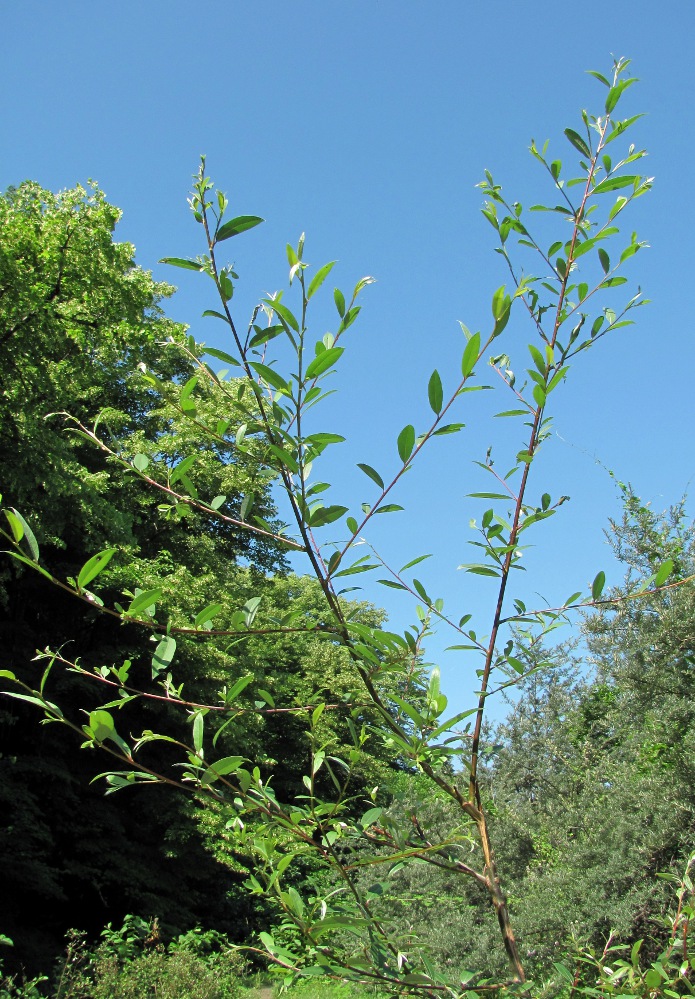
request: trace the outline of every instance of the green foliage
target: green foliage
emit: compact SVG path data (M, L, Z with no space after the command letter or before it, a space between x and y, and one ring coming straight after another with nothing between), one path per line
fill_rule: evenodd
M569 995L582 995L593 997L632 996L662 998L695 994L695 959L692 954L690 929L695 915L695 894L691 874L695 861L695 854L688 861L683 874L665 876L673 887L676 902L661 921L667 937L665 949L651 961L644 959L643 940L635 941L632 946L621 944L611 935L600 953L592 949L577 950L574 969L558 962L555 966L558 982L569 988Z
M290 292L265 297L242 333L230 308L237 271L219 260L219 244L260 223L258 215L227 218L228 199L215 189L202 160L189 203L205 242L202 256L163 258L171 265L197 271L214 285L231 352L206 351L233 371L213 371L192 339L173 338L169 373L148 361L137 363L136 384L155 401L137 426L73 415L72 426L108 469L121 468L130 504L151 511L151 495L159 495L157 526L119 563L117 537L104 536L67 575L49 568L16 503L5 511L7 551L16 563L65 590L97 619L121 623L152 642L149 670L133 667L133 657L79 658L56 647L37 657L46 670L40 682L10 675L9 698L41 707L45 717L110 755L106 792L164 784L192 792L199 804L210 803L205 836L273 915L248 950L268 956L289 977L325 977L426 996L523 985L526 976L492 847L491 830L500 829L499 857L510 859L512 891L522 882L531 915L519 919L540 928L546 954L555 945L531 890L535 874L558 871L553 890L570 905L571 878L605 842L605 828L570 825L598 786L605 817L615 805L614 786L643 820L611 855L614 869L600 872L616 898L648 826L641 795L615 755L584 758L589 742L576 736L563 760L562 784L549 797L564 816L561 830L528 795L547 785L550 756L536 753L522 795L511 774L525 754L517 751L504 784L502 764L490 762L485 721L488 696L511 686L528 696L530 678L554 664L547 640L576 604L601 605L606 576L599 570L588 593L576 592L558 609L529 609L513 588L529 530L557 513L567 497L531 485L551 431L550 403L576 361L607 335L629 324L642 299L639 290L614 310L604 296L627 283L621 268L643 245L634 234L613 252L623 214L651 185L651 179L630 172L645 153L632 147L615 163L606 150L638 120L613 117L621 95L633 83L626 60L617 60L610 80L594 74L609 90L602 111L563 133L580 160L565 180L562 164L532 142L531 152L549 178L552 202L525 210L485 173L483 214L494 228L511 283L494 291L488 330L464 333L460 373L432 372L425 391L431 414L422 426L406 423L393 445L393 468L386 476L363 461L358 466L380 492L353 511L321 476L325 452L345 439L317 422L317 408L349 345L368 276L348 296L335 288L336 330L317 338L310 327L310 311L334 263L324 264L309 278L302 237L287 249ZM435 437L462 431L449 412L466 406L490 367L515 406L500 413L517 428L501 461L488 450L478 466L494 480L479 519L471 523L475 559L459 568L497 581L489 617L480 632L463 608L453 615L411 570L428 556L416 556L396 572L362 541L376 515L403 510L391 495ZM436 669L423 662L423 649L433 618L454 629L458 650L477 663L478 700L470 709L452 715ZM387 631L375 610L347 602L345 577L378 570L416 601L416 622L402 634ZM423 929L433 893L416 875L423 865L439 879L436 889L465 901L464 945L440 946ZM99 697L62 707L49 676L56 666L66 668ZM289 550L307 558L313 581L269 580L257 570L273 568ZM389 765L423 777L434 795L391 800ZM670 553L643 588L665 586L677 564ZM555 239L528 220L538 211L548 212ZM163 726L153 707L164 702L181 720ZM493 956L487 926L497 925L505 955ZM538 740L538 728L523 726L504 741ZM286 524L276 518L266 490L273 480ZM518 318L528 319L533 341L519 348ZM595 704L588 702L582 722L591 726ZM152 721L135 737L132 719ZM557 699L540 699L550 718ZM533 869L521 876L523 850ZM257 564L238 566L240 552ZM550 746L561 738L550 725Z
M252 575L284 566L279 549L237 531L226 519L213 524L169 503L166 508L133 477L120 474L125 456L158 449L155 463L174 479L193 444L189 426L175 407L179 391L171 384L190 377L189 340L183 327L164 317L160 304L173 290L133 264L134 247L113 241L119 213L96 187L52 194L28 182L0 197L0 365L4 373L0 404L0 466L6 511L3 522L32 566L40 556L43 571L68 578L83 598L80 605L44 584L21 562L4 560L0 568L0 629L3 651L2 687L13 675L33 683L37 649L72 641L79 632L81 661L92 671L109 664L136 677L150 671L153 659L164 670L174 639L167 635L154 647L147 638L96 616L96 585L115 595L136 576L159 587L184 614L190 599L208 603L212 580L226 588L220 611L230 617L253 593ZM0 922L18 942L7 960L17 966L44 967L71 921L93 930L109 916L133 909L147 915L154 912L178 930L204 918L225 926L250 916L247 902L231 903L218 866L204 850L204 839L180 802L155 800L148 794L108 800L90 783L95 766L56 730L37 736L25 703L4 699L0 717ZM187 471L204 496L224 498L224 516L238 512L244 495L253 489L258 513L272 520L266 479L239 454L222 462L197 441L195 467ZM84 707L102 734L117 733L117 723L79 676L65 672L54 689L66 709ZM200 690L228 675L228 656L191 639L179 647ZM169 711L152 703L143 716L130 715L136 727L178 731ZM112 453L98 449L78 431L76 419L92 430L97 419Z
M244 962L220 935L191 931L165 947L159 940L157 921L148 923L136 917L127 916L122 927L116 930L110 924L102 933L102 942L95 948L87 947L83 934L72 932L69 936L66 956L56 976L54 999L149 999L154 996L170 999L237 999L245 993L242 982L246 969Z

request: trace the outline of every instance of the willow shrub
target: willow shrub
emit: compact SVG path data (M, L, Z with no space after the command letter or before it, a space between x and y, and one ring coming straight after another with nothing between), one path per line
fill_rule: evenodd
M526 675L530 652L577 607L600 602L606 576L599 571L588 594L580 587L558 609L527 608L516 580L525 541L564 504L563 488L537 482L551 433L552 403L571 377L571 367L628 323L643 300L622 272L644 244L620 231L634 201L650 189L651 179L634 172L645 153L627 139L640 116L618 117L621 96L634 82L622 58L607 76L591 73L604 93L597 114L582 111L577 127L563 130L571 162L551 157L548 142L529 151L548 181L548 203L524 210L485 172L483 213L497 234L508 283L493 292L488 330L462 330L461 363L455 371L433 370L424 388L431 412L423 425L406 424L396 437L394 466L387 471L359 463L372 497L357 511L342 503L321 473L325 453L345 439L320 427L321 405L339 370L369 277L361 279L349 295L334 288L335 330L320 337L310 331L314 297L324 295L333 262L312 271L304 260L304 237L287 249L290 292L264 297L244 330L231 310L237 272L224 259L225 243L262 222L256 215L229 216L228 199L214 187L202 159L189 203L205 247L198 257L166 257L164 263L200 273L216 292L217 306L205 313L223 323L230 347L204 351L227 370L213 370L191 337L184 351L196 374L174 387L178 409L204 443L256 462L261 478L272 472L284 498L286 527L279 529L255 512L252 490L233 517L223 495L207 496L196 482L196 448L166 461L154 447L133 457L119 453L103 422L71 425L115 464L161 493L160 515L183 518L192 511L300 554L322 590L324 605L320 616L292 608L280 617L264 612L261 597L251 597L219 628L220 600L212 600L183 624L170 618L161 587L132 585L120 602L107 607L96 590L99 575L117 554L115 546L96 553L73 579L58 580L43 568L26 513L5 509L9 554L97 611L145 629L153 637L152 686L144 690L131 680L131 663L105 664L88 675L103 688L104 702L84 717L51 701L49 675L53 666L82 671L79 661L51 648L37 656L46 668L36 689L20 683L11 695L36 704L47 720L70 726L87 747L104 749L112 765L103 775L108 793L144 783L165 782L226 806L234 849L252 859L248 890L273 899L285 920L276 933L261 933L257 948L292 975L325 976L430 996L521 985L525 975L489 833L481 760L481 738L489 695ZM481 515L472 525L475 560L461 570L496 581L488 619L474 628L469 614L449 613L412 573L425 556L404 553L402 569L393 570L361 544L376 517L403 509L394 501L399 482L437 437L460 434L468 407L488 375L509 402L499 413L510 425L509 463L482 452L478 462L489 476L489 490L472 494L481 501ZM483 969L439 968L411 936L394 932L378 901L387 891L389 873L411 863L426 863L474 884L496 917L509 965L508 979L486 981ZM306 634L346 650L353 670L354 688L337 704L324 699L320 685L303 704L284 703L235 669L235 649L253 634ZM225 725L249 712L296 715L304 720L310 751L303 793L285 801L274 792L272 767L246 756L246 746L221 759L215 748ZM416 807L399 816L354 790L352 778L371 740L383 742L404 769L419 772L453 808L449 826L432 828ZM417 601L417 621L401 635L354 619L340 588L370 570ZM433 618L452 627L463 661L473 662L480 682L476 704L450 716L437 669L422 666L422 644ZM181 635L229 640L229 680L209 704L192 703L177 680L176 643ZM128 738L127 707L136 699L162 697L188 715L191 735L185 742L150 731ZM308 855L333 874L323 892L292 877ZM335 711L345 717L353 743L339 757L333 752L326 720ZM147 746L165 739L179 760L167 774L148 767ZM140 363L137 378L169 393L156 370ZM673 566L666 561L643 586L661 587ZM527 346L520 346L524 323L529 332Z

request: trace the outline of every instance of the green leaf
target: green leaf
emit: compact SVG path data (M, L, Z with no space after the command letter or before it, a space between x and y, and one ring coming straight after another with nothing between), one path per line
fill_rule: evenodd
M280 303L269 299L265 299L264 303L272 308L278 316L283 321L296 332L299 332L299 325L297 320L293 313L285 306Z
M432 557L431 554L425 554L414 559L405 564L399 571L399 575L400 574L412 567L429 558Z
M174 468L170 476L169 484L173 485L185 476L186 476L189 470L195 462L198 456L194 454L186 457Z
M663 980L661 974L655 968L651 968L645 973L644 982L647 988L647 989L654 990L660 988Z
M46 711L51 711L57 718L63 718L63 713L57 705L34 696L22 694L17 692L7 691L3 691L4 696L36 705Z
M255 348L271 341L283 332L285 328L282 324L276 324L262 328L254 325L253 329L255 330L254 336L249 340L249 348Z
M253 675L247 675L237 679L231 688L227 693L225 700L227 704L235 700L238 696L254 679Z
M503 285L497 289L492 298L492 310L493 318L497 321L501 319L506 309L506 297L505 286Z
M413 451L415 443L415 428L411 425L406 425L400 433L397 439L397 447L400 459L405 464L410 457Z
M403 511L404 508L397 504L387 504L377 508L374 515L379 514Z
M115 724L111 715L108 711L101 709L90 712L89 717L89 726L96 740L101 742L111 738L115 731Z
M24 536L24 529L20 521L12 510L3 510L5 516L9 524L15 543L19 544Z
M220 312L213 310L206 310L202 313L202 317L213 317L218 318L227 323L229 322L228 317ZM212 352L206 349L205 353L210 353ZM235 364L239 362L234 361Z
M221 777L236 772L245 761L245 758L238 756L230 756L217 761L209 767L201 776L201 785L206 787Z
M175 654L177 645L175 639L171 636L167 634L158 644L152 658L152 675L154 679L161 671L169 668Z
M291 391L289 384L283 379L281 375L272 368L259 362L249 362L252 369L269 385L279 391L282 391L289 395Z
M606 114L611 114L618 102L624 90L632 84L637 82L635 77L629 79L621 80L609 89L606 99L605 106Z
M474 498L493 499L510 501L511 497L509 495L493 492L474 492L466 495L469 497Z
M541 375L545 377L547 370L547 362L543 355L534 344L528 344L528 349L536 367Z
M597 71L590 70L586 72L591 75L597 79L601 82L609 89L611 85L607 78ZM571 976L569 980L573 980L573 976Z
M598 250L598 254L603 271L607 274L610 269L610 260L607 252L601 248Z
M157 603L161 598L162 594L161 589L153 588L142 592L136 595L131 602L126 612L129 615L135 616L140 611L146 611Z
M613 276L603 281L599 286L601 289L605 289L619 286L627 283L627 278L623 276Z
M338 312L342 320L345 314L345 300L342 292L338 288L334 288L334 300Z
M214 618L222 609L223 605L219 603L210 603L202 610L197 614L194 620L194 628L202 628Z
M203 265L199 262L188 258L166 257L161 259L157 262L185 269L188 269L196 271L203 271Z
M480 332L475 332L468 341L464 350L462 361L462 373L464 378L469 377L473 371L476 362L480 352Z
M674 568L674 562L672 559L668 559L663 562L658 570L654 579L654 586L658 588L664 584L666 580L671 574Z
M255 596L248 599L245 603L243 609L244 617L246 626L250 629L256 616L262 600L262 596Z
M335 364L345 350L341 347L332 347L323 351L313 359L307 368L305 374L305 380L311 380L317 377Z
M361 558L351 566L334 574L335 578L351 575L372 570L378 567L377 564L357 564L362 562Z
M202 712L199 711L195 713L193 720L193 740L194 748L197 754L201 756L202 752L204 733L204 718Z
M216 233L216 242L220 242L252 228L262 223L264 219L254 216L240 216L232 219L221 226Z
M607 178L601 182L593 189L592 194L600 194L613 191L624 188L634 186L635 182L640 179L636 176L619 176Z
M240 362L231 355L223 351L213 348L205 347L205 354L212 356L226 363L231 364L234 366L240 366Z
M564 130L564 134L570 142L581 154L591 160L591 152L585 140L575 131L572 129L568 128Z
M313 296L323 283L337 261L333 261L320 268L314 276L309 285L306 296L308 301Z
M380 818L383 813L383 807L372 807L366 811L360 819L359 823L362 829L366 829Z
M428 385L428 398L430 406L436 415L440 414L443 403L443 389L440 375L437 370L434 370L430 378Z
M592 594L592 600L596 601L600 598L604 588L606 579L605 572L601 570L596 576L592 584L591 592Z
M499 577L500 574L498 570L492 568L481 564L465 564L459 566L458 569L463 569L467 572L480 575L495 577Z
M358 463L357 467L361 469L382 491L386 488L383 479L375 469L368 465L363 463Z
M109 548L95 555L86 562L80 571L77 581L78 588L82 589L95 579L98 574L104 569L111 559L117 548Z
M440 427L432 433L432 437L437 436L455 433L466 427L465 424L459 423L455 423L451 424L447 424Z
M193 376L185 383L181 390L179 399L181 406L188 400L196 386L198 381L198 376Z
M397 695L392 693L391 698L414 723L417 727L422 727L426 724L425 719L415 707Z
M26 520L16 508L12 507L4 511L9 523L14 537L17 543L24 539L29 551L32 561L38 564L39 558L39 547L34 534Z
M324 526L334 522L348 512L348 507L334 505L333 506L321 507L313 512L310 517L309 524L313 528Z

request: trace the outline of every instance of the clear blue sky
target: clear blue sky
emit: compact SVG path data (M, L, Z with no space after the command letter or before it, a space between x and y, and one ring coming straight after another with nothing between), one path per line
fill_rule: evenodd
M229 194L235 214L261 214L268 222L230 244L242 279L235 303L242 324L260 294L286 285L285 244L307 231L306 259L318 265L336 257L335 282L347 290L364 274L375 275L345 358L340 395L333 397L320 428L344 434L349 442L334 449L331 472L337 485L332 501L355 505L370 497L370 485L354 465L365 460L387 474L396 467L395 437L404 424L426 419L426 381L435 365L450 386L456 376L462 343L457 319L475 329L489 326L491 292L507 279L475 186L487 166L512 198L527 203L545 193L527 148L530 138L551 139L556 156L573 159L562 128L576 125L580 107L600 110L602 88L583 72L591 67L608 73L612 54L630 56L641 83L625 97L626 112L646 111L632 139L651 152L644 171L656 176L655 191L638 202L627 226L652 246L632 260L627 273L654 303L638 312L639 326L620 332L577 365L558 398L554 438L535 474L538 490L573 498L536 538L525 586L555 603L586 584L602 567L619 580L602 532L620 509L616 489L596 458L660 509L680 498L693 478L692 288L694 210L689 195L695 136L695 8L689 1L652 5L640 0L572 8L543 3L388 0L192 3L169 0L3 3L0 39L0 87L3 109L0 137L0 186L31 178L54 190L95 179L124 214L117 237L135 243L138 263L181 287L167 309L199 338L222 347L217 327L199 314L215 304L203 279L156 264L163 255L194 255L203 249L185 202L200 152L206 152L210 173ZM483 509L464 494L481 486L471 465L497 437L485 414L509 406L503 398L491 409L477 403L459 417L470 426L464 434L441 440L410 476L398 498L408 512L381 518L376 542L396 564L427 551L437 555L422 568L422 579L453 615L484 612L489 592L483 581L455 570L472 557L465 544L468 521ZM442 658L451 699L460 707L475 685L471 661ZM411 610L384 588L366 581L362 595L388 607L395 625L406 626ZM333 312L318 302L317 336L334 324ZM510 343L523 346L527 332L519 313ZM434 657L452 640L442 634L429 645Z

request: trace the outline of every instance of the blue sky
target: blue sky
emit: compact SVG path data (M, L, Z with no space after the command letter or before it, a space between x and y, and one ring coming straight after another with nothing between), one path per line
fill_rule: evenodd
M577 364L558 398L554 437L535 473L537 491L572 496L556 517L538 530L524 586L530 601L560 601L605 569L611 582L621 579L602 534L610 516L620 516L619 499L607 467L660 509L681 498L695 473L693 450L692 340L693 206L689 193L694 150L695 8L689 3L614 2L578 12L546 3L356 0L195 4L176 1L22 3L3 4L0 55L2 110L0 186L31 178L54 190L95 179L124 214L116 235L137 245L137 262L180 287L166 310L208 343L224 347L214 322L199 315L216 304L202 278L157 264L159 257L201 253L200 232L188 214L186 198L199 155L206 152L210 174L229 195L233 214L260 214L267 223L229 244L241 278L234 305L243 325L259 296L287 284L286 243L307 232L305 258L316 265L338 259L331 280L347 291L365 273L378 279L366 292L340 378L320 426L349 438L327 460L336 489L331 501L353 506L371 497L369 483L355 467L357 461L396 471L396 434L406 422L421 426L428 411L425 385L434 366L452 386L463 346L458 321L486 330L493 291L507 279L475 185L488 167L512 199L526 204L550 194L527 150L530 138L551 139L551 151L568 163L577 161L561 130L577 126L579 108L599 109L603 90L584 70L610 71L611 54L629 56L640 82L624 99L625 113L646 112L631 140L650 151L643 170L656 178L655 191L638 202L626 227L652 246L632 259L627 274L653 303L637 313L638 325L618 333ZM399 564L427 551L436 555L422 567L422 580L455 617L473 611L482 633L491 592L484 582L455 568L470 559L468 521L485 508L465 494L482 487L470 461L482 458L489 443L503 441L488 414L510 406L505 398L459 410L466 432L437 442L396 496L407 512L381 518L375 541L388 559ZM462 708L475 684L470 660L443 655L445 683L456 706ZM362 595L389 608L394 625L406 626L413 610L384 588L366 581ZM316 337L335 325L328 286L316 307ZM510 350L522 348L529 333L520 315L510 325ZM442 633L429 643L436 658L452 639Z

